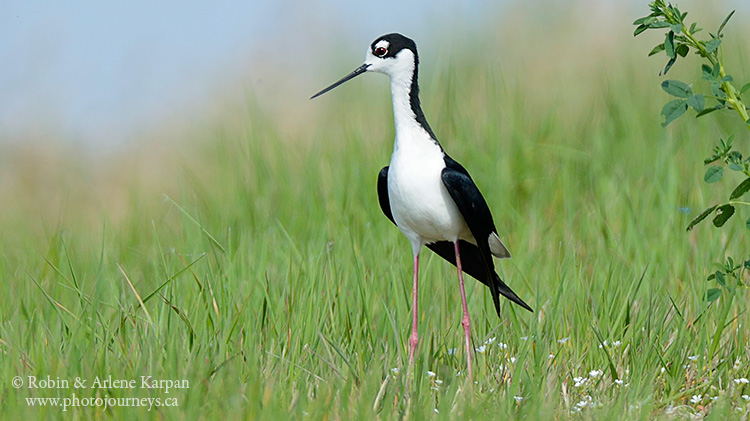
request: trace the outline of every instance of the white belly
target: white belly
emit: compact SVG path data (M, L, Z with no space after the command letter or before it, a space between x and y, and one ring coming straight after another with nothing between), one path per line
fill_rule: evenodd
M400 230L412 241L413 245L422 245L437 241L455 241L459 239L470 239L473 243L473 238L463 218L442 181L441 174L444 164L442 153L437 147L432 150L422 150L420 157L410 156L403 150L394 151L388 172L388 192L391 210L395 221Z

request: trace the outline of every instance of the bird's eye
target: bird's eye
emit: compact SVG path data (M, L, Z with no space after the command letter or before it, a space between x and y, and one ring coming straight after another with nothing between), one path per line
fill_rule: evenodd
M374 52L374 56L375 55L379 57L383 57L386 53L387 52L386 48L382 47L377 47Z

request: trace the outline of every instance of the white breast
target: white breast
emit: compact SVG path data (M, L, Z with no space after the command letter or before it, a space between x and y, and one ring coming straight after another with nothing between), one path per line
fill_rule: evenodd
M391 211L398 227L411 241L413 245L422 245L436 241L455 241L459 239L473 239L463 218L443 183L440 175L445 165L442 151L432 140L418 133L412 133L416 135L406 141L396 140L396 147L392 156L388 176L388 191Z

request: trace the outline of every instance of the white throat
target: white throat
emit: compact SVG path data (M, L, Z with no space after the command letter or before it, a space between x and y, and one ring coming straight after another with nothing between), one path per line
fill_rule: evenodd
M402 143L406 142L411 143L421 143L424 141L428 142L432 145L436 146L431 136L422 126L417 120L415 113L411 106L410 97L410 92L412 88L412 80L414 73L414 63L413 56L409 50L406 50L400 54L408 53L410 60L400 60L388 73L391 79L391 89L396 137L394 147L394 151L399 149Z

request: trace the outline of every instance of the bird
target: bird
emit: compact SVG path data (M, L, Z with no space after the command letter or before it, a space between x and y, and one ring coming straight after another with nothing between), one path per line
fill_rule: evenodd
M463 274L465 272L489 288L497 314L501 319L500 294L528 311L534 312L496 273L493 258L511 258L510 253L499 237L488 204L466 169L446 153L427 121L420 105L418 77L419 58L415 41L396 32L377 37L367 49L364 63L349 74L309 98L315 98L366 72L382 73L390 77L395 133L394 145L390 163L378 173L377 192L381 210L411 242L413 260L412 331L409 340L409 364L411 368L419 341L418 328L418 279L420 250L425 246L457 268L463 315L461 322L463 326L469 378L473 377L471 345L471 323L467 305Z

